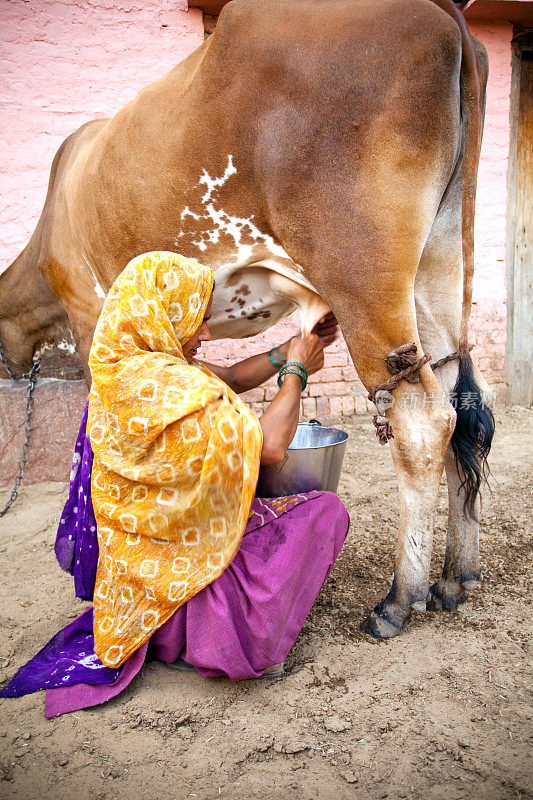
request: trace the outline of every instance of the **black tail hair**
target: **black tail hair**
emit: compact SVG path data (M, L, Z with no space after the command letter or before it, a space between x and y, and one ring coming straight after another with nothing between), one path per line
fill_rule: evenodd
M452 393L452 401L457 411L457 419L451 442L457 468L462 480L461 487L465 493L464 511L468 516L473 517L475 501L483 481L487 482L490 470L487 461L495 428L495 421L491 410L485 403L473 374L473 365L469 354L460 359L458 377Z

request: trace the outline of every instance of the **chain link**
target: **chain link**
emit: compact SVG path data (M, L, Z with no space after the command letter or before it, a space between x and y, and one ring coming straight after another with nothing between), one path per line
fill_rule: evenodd
M22 450L22 454L18 464L18 473L15 478L14 485L9 500L0 513L0 518L6 514L17 498L19 488L24 476L24 471L28 456L29 443L31 430L31 416L34 399L33 394L40 366L40 359L35 359L30 370L18 377L13 372L7 360L2 344L0 343L0 360L10 377L15 381L28 380L28 384L26 396L26 410L25 433L25 439Z

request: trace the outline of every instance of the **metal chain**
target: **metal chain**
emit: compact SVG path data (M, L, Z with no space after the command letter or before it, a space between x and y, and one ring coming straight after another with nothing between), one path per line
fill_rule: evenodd
M31 416L34 399L33 393L37 380L38 373L40 368L40 359L35 359L30 370L18 377L13 373L8 362L3 348L0 341L0 360L10 377L15 381L28 380L28 384L26 396L26 410L25 433L25 439L22 450L22 454L18 464L18 474L16 475L14 485L9 500L0 513L0 518L4 516L8 511L17 498L19 488L24 476L24 471L28 456L28 452L31 427Z

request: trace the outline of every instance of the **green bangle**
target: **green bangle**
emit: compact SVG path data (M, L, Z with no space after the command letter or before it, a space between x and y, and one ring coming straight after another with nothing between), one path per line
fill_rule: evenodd
M283 367L286 363L286 359L283 355L281 351L279 346L275 346L269 351L268 356L269 361L277 368Z
M308 374L307 370L304 365L298 362L288 362L280 368L278 378L278 385L281 389L283 382L283 377L287 374L295 374L300 378L302 385L302 391L306 388L307 384Z
M305 366L299 362L288 362L279 370L282 375L287 373L287 368L291 368L291 372L294 373L294 369L301 376L306 386L308 378L308 372Z

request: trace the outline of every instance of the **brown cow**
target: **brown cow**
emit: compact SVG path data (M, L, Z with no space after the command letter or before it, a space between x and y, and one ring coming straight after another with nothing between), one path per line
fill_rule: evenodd
M481 47L476 51L462 17L450 0L301 0L288 4L280 0L235 0L222 11L215 33L196 51L110 119L88 123L64 142L54 161L45 208L29 245L1 278L0 339L16 370L28 369L34 349L47 339L56 340L66 332L66 313L85 365L101 303L111 284L132 257L148 250L174 250L212 266L217 276L211 329L215 338L255 335L299 305L308 329L330 306L339 320L357 371L368 390L390 378L386 355L405 343L416 342L418 357L428 352L434 360L460 349L460 359L433 371L428 364L421 367L417 384L402 380L387 414L395 432L391 444L400 490L400 528L392 589L367 620L367 631L386 638L399 633L412 608L423 610L429 597L433 607L456 608L480 577L478 554L478 488L492 432L492 416L485 408L466 345L473 270L473 213L487 62ZM450 508L446 559L442 579L429 591L428 580L437 492L444 466L448 480ZM470 399L461 405L456 412L444 394L454 388Z

